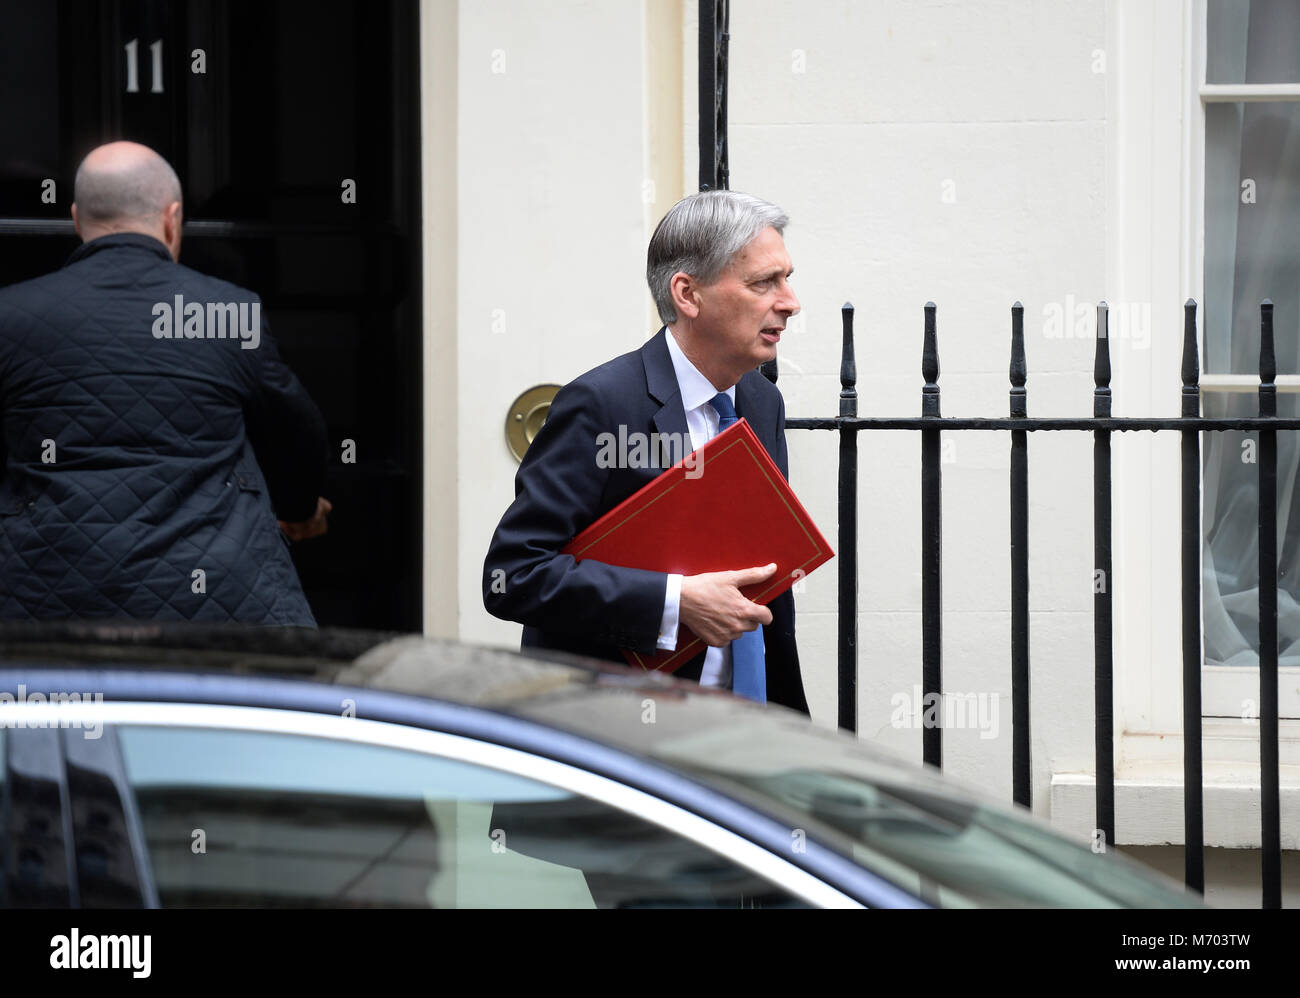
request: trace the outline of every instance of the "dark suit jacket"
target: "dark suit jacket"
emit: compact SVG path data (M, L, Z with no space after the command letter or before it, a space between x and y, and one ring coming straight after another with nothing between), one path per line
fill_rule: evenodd
M623 355L571 381L555 396L546 422L527 451L516 476L516 498L499 523L484 563L484 606L495 616L525 624L522 646L560 649L626 664L620 648L654 652L666 596L666 574L576 559L558 553L576 534L663 472L663 467L599 467L597 457L601 433L644 433L673 434L689 442L688 426L666 340L669 331L663 328L640 349ZM774 622L764 626L768 700L808 713L797 657L793 596L789 591L770 604ZM755 370L745 374L736 387L736 405L783 474L788 475L784 404L779 390ZM698 681L704 657L702 652L674 674Z

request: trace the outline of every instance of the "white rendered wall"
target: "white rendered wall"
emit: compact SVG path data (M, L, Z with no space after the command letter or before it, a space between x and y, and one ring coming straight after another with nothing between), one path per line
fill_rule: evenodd
M459 553L456 565L461 639L517 647L520 627L490 618L483 608L480 579L487 545L498 520L513 497L514 462L503 435L507 408L518 394L537 383L563 383L618 354L639 347L649 335L643 269L647 234L643 186L647 172L643 10L640 4L549 0L545 4L493 0L459 5L458 249L457 356L461 402L458 432Z
M922 305L937 302L943 415L1007 415L1011 303L1024 303L1030 415L1089 415L1093 340L1046 336L1044 306L1096 300L1105 294L1106 74L1093 71L1106 34L1104 3L804 3L769 0L735 4L732 13L731 186L778 201L793 218L787 236L805 312L783 344L781 386L791 415L833 415L837 411L841 304L855 304L860 415L920 415ZM945 731L944 768L1007 798L1011 792L1008 434L948 434L944 466L944 689L999 697L995 738L971 729ZM1091 439L1083 435L1030 435L1030 599L1034 792L1041 811L1053 770L1092 767ZM860 436L860 647L859 728L864 736L920 760L921 730L891 726L893 696L912 693L921 678L920 457L916 433L871 433ZM799 617L801 656L815 719L834 723L836 574L830 566L809 578ZM829 535L836 527L835 437L800 431L790 436L794 487Z

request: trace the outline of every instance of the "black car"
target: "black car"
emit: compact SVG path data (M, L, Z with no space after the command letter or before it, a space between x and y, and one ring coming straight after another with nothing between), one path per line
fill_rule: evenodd
M802 715L670 678L558 655L543 658L408 636L389 639L345 632L86 624L0 628L0 904L12 907L965 907L969 906L1158 907L1199 905L1181 886L1124 857L1068 840L1029 813L982 799L941 774L882 754L850 735L816 726Z

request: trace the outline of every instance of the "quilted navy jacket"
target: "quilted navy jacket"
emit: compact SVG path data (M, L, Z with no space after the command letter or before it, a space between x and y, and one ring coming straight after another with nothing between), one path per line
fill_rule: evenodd
M163 619L316 626L276 520L310 519L325 480L327 445L323 418L297 379L281 360L263 317L252 336L216 320L237 318L242 304L250 333L261 302L253 293L175 263L160 240L126 232L85 242L56 273L0 290L0 619L101 618Z

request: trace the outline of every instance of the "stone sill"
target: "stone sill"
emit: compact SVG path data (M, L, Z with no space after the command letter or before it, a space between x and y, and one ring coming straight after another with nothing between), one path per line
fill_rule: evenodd
M1115 780L1115 836L1118 845L1152 846L1184 844L1182 766L1160 761L1122 767ZM1258 766L1253 774L1238 763L1204 763L1203 832L1204 846L1238 849L1259 849L1261 844L1261 817ZM1095 824L1095 776L1090 773L1053 773L1049 791L1050 821L1061 833L1091 843ZM1281 849L1300 850L1300 766L1280 766Z

